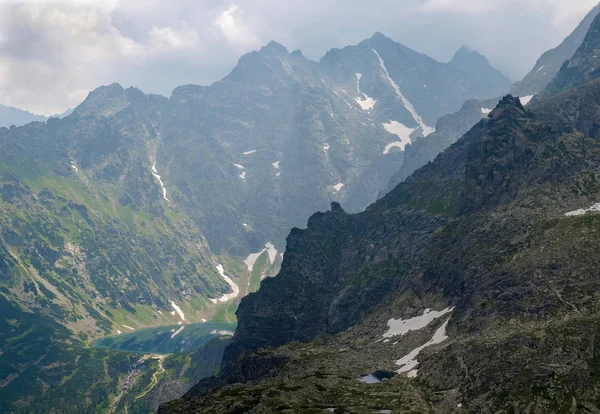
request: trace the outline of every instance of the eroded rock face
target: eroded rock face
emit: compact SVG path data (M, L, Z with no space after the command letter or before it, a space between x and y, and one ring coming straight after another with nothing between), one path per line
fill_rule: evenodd
M0 294L15 313L40 312L30 321L45 348L59 325L66 327L60 340L73 336L75 351L61 341L44 360L50 372L29 389L18 388L29 379L12 375L36 360L14 358L23 349L15 346L10 354L5 350L15 341L30 346L20 337L31 325L14 327L7 321L5 336L0 337L0 364L8 379L0 379L0 410L10 411L27 400L27 410L37 411L49 401L66 401L60 393L87 384L103 384L93 399L104 410L113 396L132 385L126 374L130 358L108 358L122 366L107 368L115 382L103 383L105 354L94 356L86 343L98 336L158 324L200 322L213 315L217 307L242 291L229 267L270 242L281 252L290 228L304 225L312 213L339 201L350 212L363 211L377 196L403 162L402 146L429 133L438 118L461 105L464 99L485 97L492 89L507 89L506 80L488 65L483 56L459 54L452 64L440 63L378 34L358 45L333 52L317 63L274 42L243 57L227 77L207 87L187 85L175 89L169 98L114 84L97 88L68 116L0 130ZM265 294L273 304L264 306L250 296L247 307L257 307L256 319L244 318L246 338L252 349L299 339L304 340L349 327L377 303L380 296L395 286L387 253L371 250L372 238L381 236L381 226L402 230L403 222L389 224L383 216L375 233L361 232L360 248L347 247L357 221L336 204L333 212L311 218L308 230L295 230L290 237L289 280L298 276L311 283L282 289L266 280ZM72 380L73 387L57 387L52 395L45 393L53 378L63 378L85 355L87 368L78 372L87 381ZM379 283L356 283L354 269L370 262L387 269ZM272 314L281 315L271 326L280 336L250 329ZM247 361L247 371L270 372L268 360ZM142 366L161 371L156 363L146 359L132 370L143 385ZM119 396L111 409L122 411L132 405L126 396ZM95 411L89 401L69 402L75 411ZM410 235L402 248L413 248L414 237ZM251 376L242 369L236 373L246 380ZM306 314L290 325L293 314ZM426 228L437 220L424 220ZM14 377L13 388L4 385Z
M341 378L357 378L378 369L391 370L397 361L428 341L444 321L437 320L421 332L400 337L394 344L381 340L387 318L414 314L416 309L454 307L447 328L449 338L418 353L418 376L421 393L443 393L444 397L425 397L442 412L456 411L458 405L468 412L495 412L512 409L543 413L578 409L596 410L600 384L597 377L596 333L599 283L596 249L600 248L599 217L593 208L576 215L566 213L595 204L600 197L597 169L600 164L600 145L592 124L600 103L597 80L524 108L518 98L505 96L494 111L433 161L416 172L362 214L349 215L337 210L315 216L304 233L293 232L290 236L291 255L280 274L254 296L243 302L238 312L240 322L233 345L227 351L219 384L245 382L238 370L250 356L290 358L264 378L216 389L207 384L200 396L192 392L184 400L162 409L207 409L232 403L231 392L250 407L275 407L279 397L269 393L254 401L257 392L271 390L283 381L291 388L281 389L294 408L332 401L328 381L321 379L323 390L315 392L311 380L326 372L349 394L352 387ZM370 388L361 402L346 400L347 408L375 408L375 396L387 387ZM393 377L388 384L397 392L407 389L407 379ZM404 400L415 407L422 394L413 393ZM388 274L387 294L376 291ZM275 291L288 296L285 306L278 302ZM378 303L368 300L370 292L378 292ZM278 328L282 336L271 333Z

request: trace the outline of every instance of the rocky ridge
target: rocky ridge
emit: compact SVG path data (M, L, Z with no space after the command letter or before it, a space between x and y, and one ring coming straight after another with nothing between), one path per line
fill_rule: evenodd
M600 158L594 116L600 105L599 80L593 80L523 108L519 98L504 97L495 109L458 141L361 214L349 215L333 204L331 211L313 216L306 231L293 230L288 239L289 248L279 276L268 281L257 293L243 300L238 310L239 328L226 352L221 375L201 382L182 399L161 407L161 412L200 412L204 410L260 412L307 412L327 409L353 412L412 409L417 412L593 412L598 410L597 352L597 278L598 217L593 206L600 196L596 173ZM431 310L448 310L415 331L385 335L397 321L422 319ZM361 384L359 378L378 371L400 373L381 383ZM282 291L285 303L274 295ZM380 285L387 294L375 293Z

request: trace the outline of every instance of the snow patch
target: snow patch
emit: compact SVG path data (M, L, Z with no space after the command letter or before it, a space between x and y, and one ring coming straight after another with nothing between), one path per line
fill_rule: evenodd
M383 154L385 155L388 154L392 147L396 147L400 148L403 152L407 144L408 146L411 142L410 136L415 129L408 128L403 124L399 122L395 121L391 121L388 123L384 123L382 124L386 131L399 137L401 141L397 141L389 144L385 147Z
M360 91L360 80L362 76L362 74L360 73L356 73L357 83L357 91L359 95L360 96L356 98L357 103L360 105L363 110L367 111L372 110L375 105L377 101L377 100L374 99L368 96Z
M388 338L400 335L400 337L411 331L417 331L423 328L436 319L443 316L448 313L452 312L454 308L447 308L440 311L433 311L427 307L422 315L405 320L401 319L390 319L387 323L389 328L387 332L383 334L383 338Z
M482 114L487 115L489 115L491 113L492 109L483 107L481 109Z
M278 252L275 247L271 242L267 242L265 245L265 249L267 250L269 258L270 263L272 264L275 262L276 256Z
M173 308L179 315L182 321L185 321L185 316L181 309L175 302L171 300L170 303Z
M280 167L280 161L277 161L273 163L272 164L275 169L279 169Z
M246 171L244 171L238 176L242 179L241 180L245 182L246 180L246 175L247 175Z
M171 339L172 339L176 336L181 332L182 332L185 327L185 325L182 325L178 330L173 333L172 334L170 338Z
M278 252L274 245L270 242L266 242L264 247L261 251L256 253L252 253L243 261L247 267L249 272L252 272L255 263L258 258L266 251L268 255L269 264L275 264L276 256Z
M217 329L213 330L210 333L214 335L234 335L234 333L233 331L225 330L215 330Z
M366 376L360 378L359 381L367 384L371 384L380 383L381 381L379 378L372 374L370 374Z
M432 338L426 343L421 346L414 349L408 354L394 363L401 367L396 371L399 373L407 373L407 376L416 377L418 371L416 368L418 364L417 357L422 350L430 346L441 343L447 339L446 329L449 321L448 318L441 327L437 329Z
M339 192L344 186L344 184L343 183L339 183L333 186L333 187L336 192Z
M79 171L78 168L74 162L75 161L71 161L71 166L73 170L74 168L75 172L77 172Z
M388 81L391 85L395 91L400 98L404 106L408 111L417 123L421 129L424 137L425 137L434 132L435 132L435 128L427 126L424 122L422 118L417 112L411 102L403 95L395 81L391 78L387 69L384 61L375 49L372 51L377 55L381 69L382 69Z
M326 153L328 151L330 147L328 143L325 143L324 147L323 145L323 149Z
M166 187L165 187L160 175L158 173L156 167L156 161L155 161L152 167L152 173L159 183L162 189L163 193L163 197L167 202L171 202L170 201L167 197L167 192Z
M249 151L243 152L243 155L250 155L255 153L257 151L255 150L251 150Z
M597 203L586 209L580 209L572 211L565 213L565 216L576 216L583 215L589 212L599 212L600 210L600 203Z
M232 293L222 295L219 299L210 299L213 303L230 301L238 296L240 292L238 285L228 276L224 274L223 265L219 264L215 267L221 276L229 285L233 291Z
M534 96L535 95L528 95L519 98L522 105L525 106L531 101Z
M235 164L232 164L239 169L242 170L243 170L246 168L242 165L233 163Z

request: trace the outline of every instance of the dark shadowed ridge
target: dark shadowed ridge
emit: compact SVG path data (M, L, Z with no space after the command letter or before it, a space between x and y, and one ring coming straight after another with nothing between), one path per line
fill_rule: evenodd
M546 52L540 57L531 71L527 74L523 80L515 83L511 89L511 93L516 96L521 96L534 95L544 89L548 84L557 74L565 61L571 59L576 51L583 41L589 29L591 24L600 11L600 5L596 5L586 16L573 32L557 47Z

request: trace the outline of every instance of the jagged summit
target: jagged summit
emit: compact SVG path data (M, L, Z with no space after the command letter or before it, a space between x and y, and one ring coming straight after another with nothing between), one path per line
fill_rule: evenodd
M289 53L287 48L279 43L275 41L270 41L267 45L262 47L259 52L260 53L264 55L271 56L275 56L288 55Z
M583 41L571 59L565 62L557 75L540 95L540 98L557 94L574 87L588 82L600 77L600 15L597 15L591 25Z
M523 114L525 110L519 98L520 97L515 97L510 94L508 94L500 100L497 106L492 111L489 115L490 118L497 118L508 111L512 111L514 114L516 109L520 114Z
M499 71L492 66L484 55L464 44L455 54L452 59L448 64L453 67L463 71L473 76L481 76L484 74L493 78L499 83L503 83L507 85L505 91L508 90L509 84L509 80Z
M560 45L546 52L539 58L531 71L519 82L515 83L511 89L511 93L516 96L534 95L544 89L557 74L565 61L571 59L578 48L582 43L593 21L600 12L600 3L590 11L577 27Z
M358 45L365 45L369 47L380 48L394 48L398 50L402 50L404 53L413 54L417 54L423 56L427 56L409 47L386 36L380 32L376 32L372 37L363 41Z
M466 45L462 45L457 51L452 58L451 62L461 61L467 59L484 59L487 63L487 58L476 50Z
M304 58L305 57L300 49L295 49L291 54L291 56Z
M393 41L392 39L388 37L381 33L382 32L376 31L370 39L375 41L380 40Z
M125 88L117 82L107 85L102 85L91 91L86 99L93 99L98 97L105 96L104 97L117 95L124 92Z
M117 106L120 107L124 106L126 102L126 90L118 83L111 83L113 84L101 86L90 92L87 97L73 112L74 115L79 116L87 115L93 113L105 113L112 112Z

